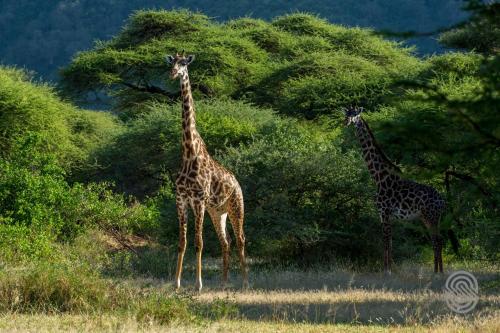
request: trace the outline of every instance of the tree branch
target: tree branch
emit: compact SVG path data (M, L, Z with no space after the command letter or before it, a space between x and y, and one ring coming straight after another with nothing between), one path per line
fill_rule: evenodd
M473 177L471 175L459 173L455 171L449 170L448 169L445 173L445 180L447 191L449 191L450 187L449 180L450 176L452 176L469 183L473 185L478 188L481 193L486 197L488 198L492 206L496 211L497 207L497 204L495 199L492 193L482 185Z
M500 148L500 139L489 133L485 131L475 122L467 115L458 109L450 109L449 112L455 113L462 117L465 121L471 125L474 130L479 133L483 136L485 137L495 145Z
M121 82L121 84L129 88L137 91L149 93L154 94L160 94L168 97L173 100L174 99L181 95L178 93L171 93L159 87L155 86L148 85L144 86L139 86L126 82Z

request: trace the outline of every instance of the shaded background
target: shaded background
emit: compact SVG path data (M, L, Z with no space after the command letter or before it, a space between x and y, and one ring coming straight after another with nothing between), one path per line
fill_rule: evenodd
M134 11L140 9L159 9L186 8L200 11L220 21L243 16L268 19L282 14L300 11L304 11L317 14L336 24L402 31L428 32L454 24L466 18L467 14L460 9L464 2L457 0L400 0L396 1L378 0L324 0L320 1L302 0L297 1L275 0L241 0L237 1L187 0L176 1L142 0L119 1L115 0L66 0L62 1L2 0L0 4L0 64L13 65L35 71L45 80L58 80L58 68L67 65L75 52L90 49L95 40L108 39L117 34L127 18ZM417 45L417 54L424 55L443 52L433 36L410 39L405 43Z

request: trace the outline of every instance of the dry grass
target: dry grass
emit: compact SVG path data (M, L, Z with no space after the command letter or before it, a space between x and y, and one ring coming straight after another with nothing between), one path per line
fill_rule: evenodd
M500 296L498 288L499 276L498 265L462 265L448 269L467 269L475 274L480 284L480 301L477 307L471 314L464 316L455 315L447 308L441 292L446 276L436 276L426 269L414 264L400 267L390 278L374 272L353 272L346 269L312 270L305 272L276 269L268 271L254 269L251 275L252 288L244 292L235 287L222 290L219 286L219 275L215 265L208 265L203 294L194 296L200 301L209 303L217 299L223 299L235 305L239 310L239 314L229 319L194 323L173 322L162 326L154 321L137 321L132 313L54 315L5 313L0 316L0 331L7 332L204 332L387 332L500 332ZM153 289L171 289L171 282L154 279L133 279L126 282L137 287L146 286ZM192 293L189 270L186 275L184 292ZM233 281L235 286L239 286L240 281L236 277Z
M448 274L436 275L424 268L414 264L400 267L397 273L389 277L379 273L356 273L347 270L333 269L329 271L319 270L306 272L288 271L279 271L257 272L252 279L253 289L245 292L236 289L222 290L213 283L197 298L201 301L208 302L214 299L226 299L236 305L240 311L240 318L245 320L268 321L300 322L321 324L325 323L379 325L428 325L449 317L453 314L447 306L442 291ZM497 313L500 309L499 278L498 267L494 265L478 267L463 265L459 267L450 267L450 271L458 269L468 269L477 277L480 285L480 300L476 308L468 318L485 318Z

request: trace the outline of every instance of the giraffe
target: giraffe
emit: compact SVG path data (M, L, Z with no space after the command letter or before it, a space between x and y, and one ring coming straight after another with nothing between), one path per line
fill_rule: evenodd
M195 225L196 271L196 281L195 288L200 292L202 288L202 273L203 225L205 210L209 214L214 226L222 248L222 282L224 286L228 282L228 277L230 246L231 238L227 232L226 221L228 216L235 235L243 279L243 288L248 288L248 276L245 255L245 239L243 227L244 217L244 207L242 190L234 175L211 157L208 152L205 143L196 129L195 112L188 71L188 66L194 59L193 55L186 56L179 54L167 56L166 60L172 66L170 75L171 79L180 79L182 102L182 161L181 170L176 180L176 203L179 222L179 239L178 256L176 272L176 288L180 289L183 260L186 248L186 241L188 210L189 206L194 213Z
M378 145L367 123L361 116L363 108L354 107L345 110L345 120L346 126L353 124L356 130L356 134L361 146L364 159L369 171L377 186L376 204L382 225L384 246L384 271L390 275L391 269L392 249L391 218L397 218L405 220L421 219L430 232L434 254L434 273L443 272L442 253L442 242L439 232L439 220L445 209L446 205L445 201L442 197L434 188L401 178L398 174L399 168L390 162Z

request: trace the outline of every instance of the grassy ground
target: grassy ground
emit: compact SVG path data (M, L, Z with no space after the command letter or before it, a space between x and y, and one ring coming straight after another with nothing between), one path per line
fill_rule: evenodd
M215 262L206 264L205 287L201 295L194 294L192 287L192 270L188 265L182 293L189 294L201 303L211 303L215 300L223 300L235 306L239 313L226 319L210 320L195 323L177 322L161 325L154 321L137 321L133 314L125 312L102 314L98 313L74 314L31 314L5 313L0 316L0 332L55 332L59 331L90 332L129 332L137 331L160 332L358 332L431 332L500 332L500 302L498 265L463 264L448 268L449 272L456 269L465 269L474 273L480 284L480 301L475 310L467 316L453 314L446 305L441 292L447 275L435 276L428 269L415 264L400 266L391 277L371 272L354 272L342 269L328 269L301 271L278 268L271 270L253 269L251 276L252 288L245 292L237 288L240 282L237 277L233 280L234 286L223 290L219 287L218 274ZM167 290L171 288L171 282L158 279L130 278L127 283L140 287Z
M278 332L297 333L344 332L348 333L361 332L471 332L485 333L500 331L500 316L469 320L461 318L448 318L432 325L372 325L350 324L327 324L293 323L285 321L261 322L246 320L228 320L212 322L202 325L193 326L179 323L167 326L163 326L153 323L139 323L132 318L119 316L99 315L55 315L51 316L39 315L27 315L10 314L0 316L0 331L5 332L132 332L200 332L206 333L215 332Z

